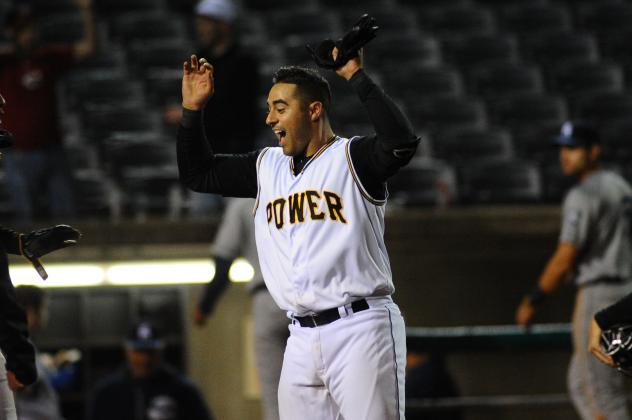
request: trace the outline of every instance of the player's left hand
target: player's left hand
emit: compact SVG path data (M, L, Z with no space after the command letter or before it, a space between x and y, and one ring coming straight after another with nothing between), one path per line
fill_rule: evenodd
M346 64L336 69L336 73L347 81L351 79L356 72L363 68L363 49L360 49L355 57L348 60ZM334 47L332 52L332 56L335 61L338 54L338 48Z
M26 257L30 259L35 259L59 249L71 246L76 245L81 235L78 230L68 225L57 225L57 226L40 229L23 235L23 252Z
M525 296L518 307L516 311L515 318L516 323L522 326L526 326L530 324L535 314L536 309L527 296Z
M21 390L25 388L25 385L20 382L16 377L14 373L10 371L7 371L7 378L9 387L12 391L16 392Z
M602 331L596 321L592 319L588 337L588 351L594 355L599 361L609 366L613 367L615 366L613 358L604 353L601 347L600 342Z

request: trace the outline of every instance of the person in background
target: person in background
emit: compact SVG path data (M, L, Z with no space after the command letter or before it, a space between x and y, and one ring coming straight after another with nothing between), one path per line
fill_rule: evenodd
M162 358L165 343L155 326L144 320L133 327L124 345L126 362L124 367L102 379L95 387L89 409L89 420L212 420L212 416L198 388L191 382L165 363Z
M198 47L198 56L207 58L212 62L215 69L216 82L221 88L216 90L212 101L208 102L203 111L203 127L207 140L212 142L211 146L216 153L244 153L254 149L257 137L260 118L258 114L259 86L258 62L253 56L242 49L239 42L237 23L237 10L232 0L202 0L195 6L195 23ZM220 205L221 200L217 197L192 192L192 215L197 216L206 216ZM165 110L165 120L171 124L179 124L182 114L182 109L179 103Z
M229 270L236 257L243 255L254 268L255 274L248 286L252 299L252 310L254 325L254 345L258 377L261 388L264 420L278 420L279 414L277 393L286 343L289 336L288 324L290 322L285 312L278 308L266 286L261 273L256 247L252 211L256 200L250 199L233 198L228 200L222 221L213 244L213 252L215 259L215 278L206 287L194 314L195 323L199 326L204 325L222 294L230 284Z
M36 359L38 378L35 383L16 395L16 406L19 420L63 420L60 409L58 396L51 383L42 364ZM48 298L45 290L35 286L17 286L16 291L17 302L26 311L28 329L30 333L45 328L48 320Z
M93 52L95 44L95 33L90 0L75 0L83 19L84 37L74 45L47 45L39 38L35 7L27 2L20 1L10 10L4 26L7 38L11 41L0 52L0 89L14 110L5 120L6 128L13 132L17 140L12 151L6 154L5 165L9 190L16 219L22 222L28 222L38 215L38 208L48 205L47 214L55 219L73 217L75 209L69 169L61 142L61 135L59 131L55 89L56 83L76 62L88 56Z

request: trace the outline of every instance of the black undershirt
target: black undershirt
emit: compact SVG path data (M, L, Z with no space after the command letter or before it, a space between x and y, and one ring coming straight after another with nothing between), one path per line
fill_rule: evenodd
M350 145L350 156L360 181L368 193L374 198L380 200L386 198L386 180L409 161L415 153L418 141L407 118L389 97L361 70L355 74L349 82L366 108L375 130L375 135L355 138ZM260 150L242 154L214 154L210 147L209 142L204 140L202 132L201 112L184 109L183 119L178 132L177 143L178 163L181 181L188 187L196 192L216 193L226 196L255 198L258 190L256 164ZM310 158L304 155L294 157L294 167L298 172Z

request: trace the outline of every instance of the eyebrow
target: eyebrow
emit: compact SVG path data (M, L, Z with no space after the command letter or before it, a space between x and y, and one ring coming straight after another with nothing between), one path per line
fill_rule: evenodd
M275 105L280 103L281 104L288 105L290 104L286 101L281 99L277 99L272 102L272 105Z

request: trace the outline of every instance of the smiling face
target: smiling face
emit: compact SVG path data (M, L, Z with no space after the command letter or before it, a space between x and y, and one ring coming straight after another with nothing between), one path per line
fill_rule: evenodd
M297 85L286 83L276 83L272 87L269 93L267 102L268 108L266 123L274 132L285 155L290 156L295 156L305 152L311 140L311 126L310 105L299 94Z

